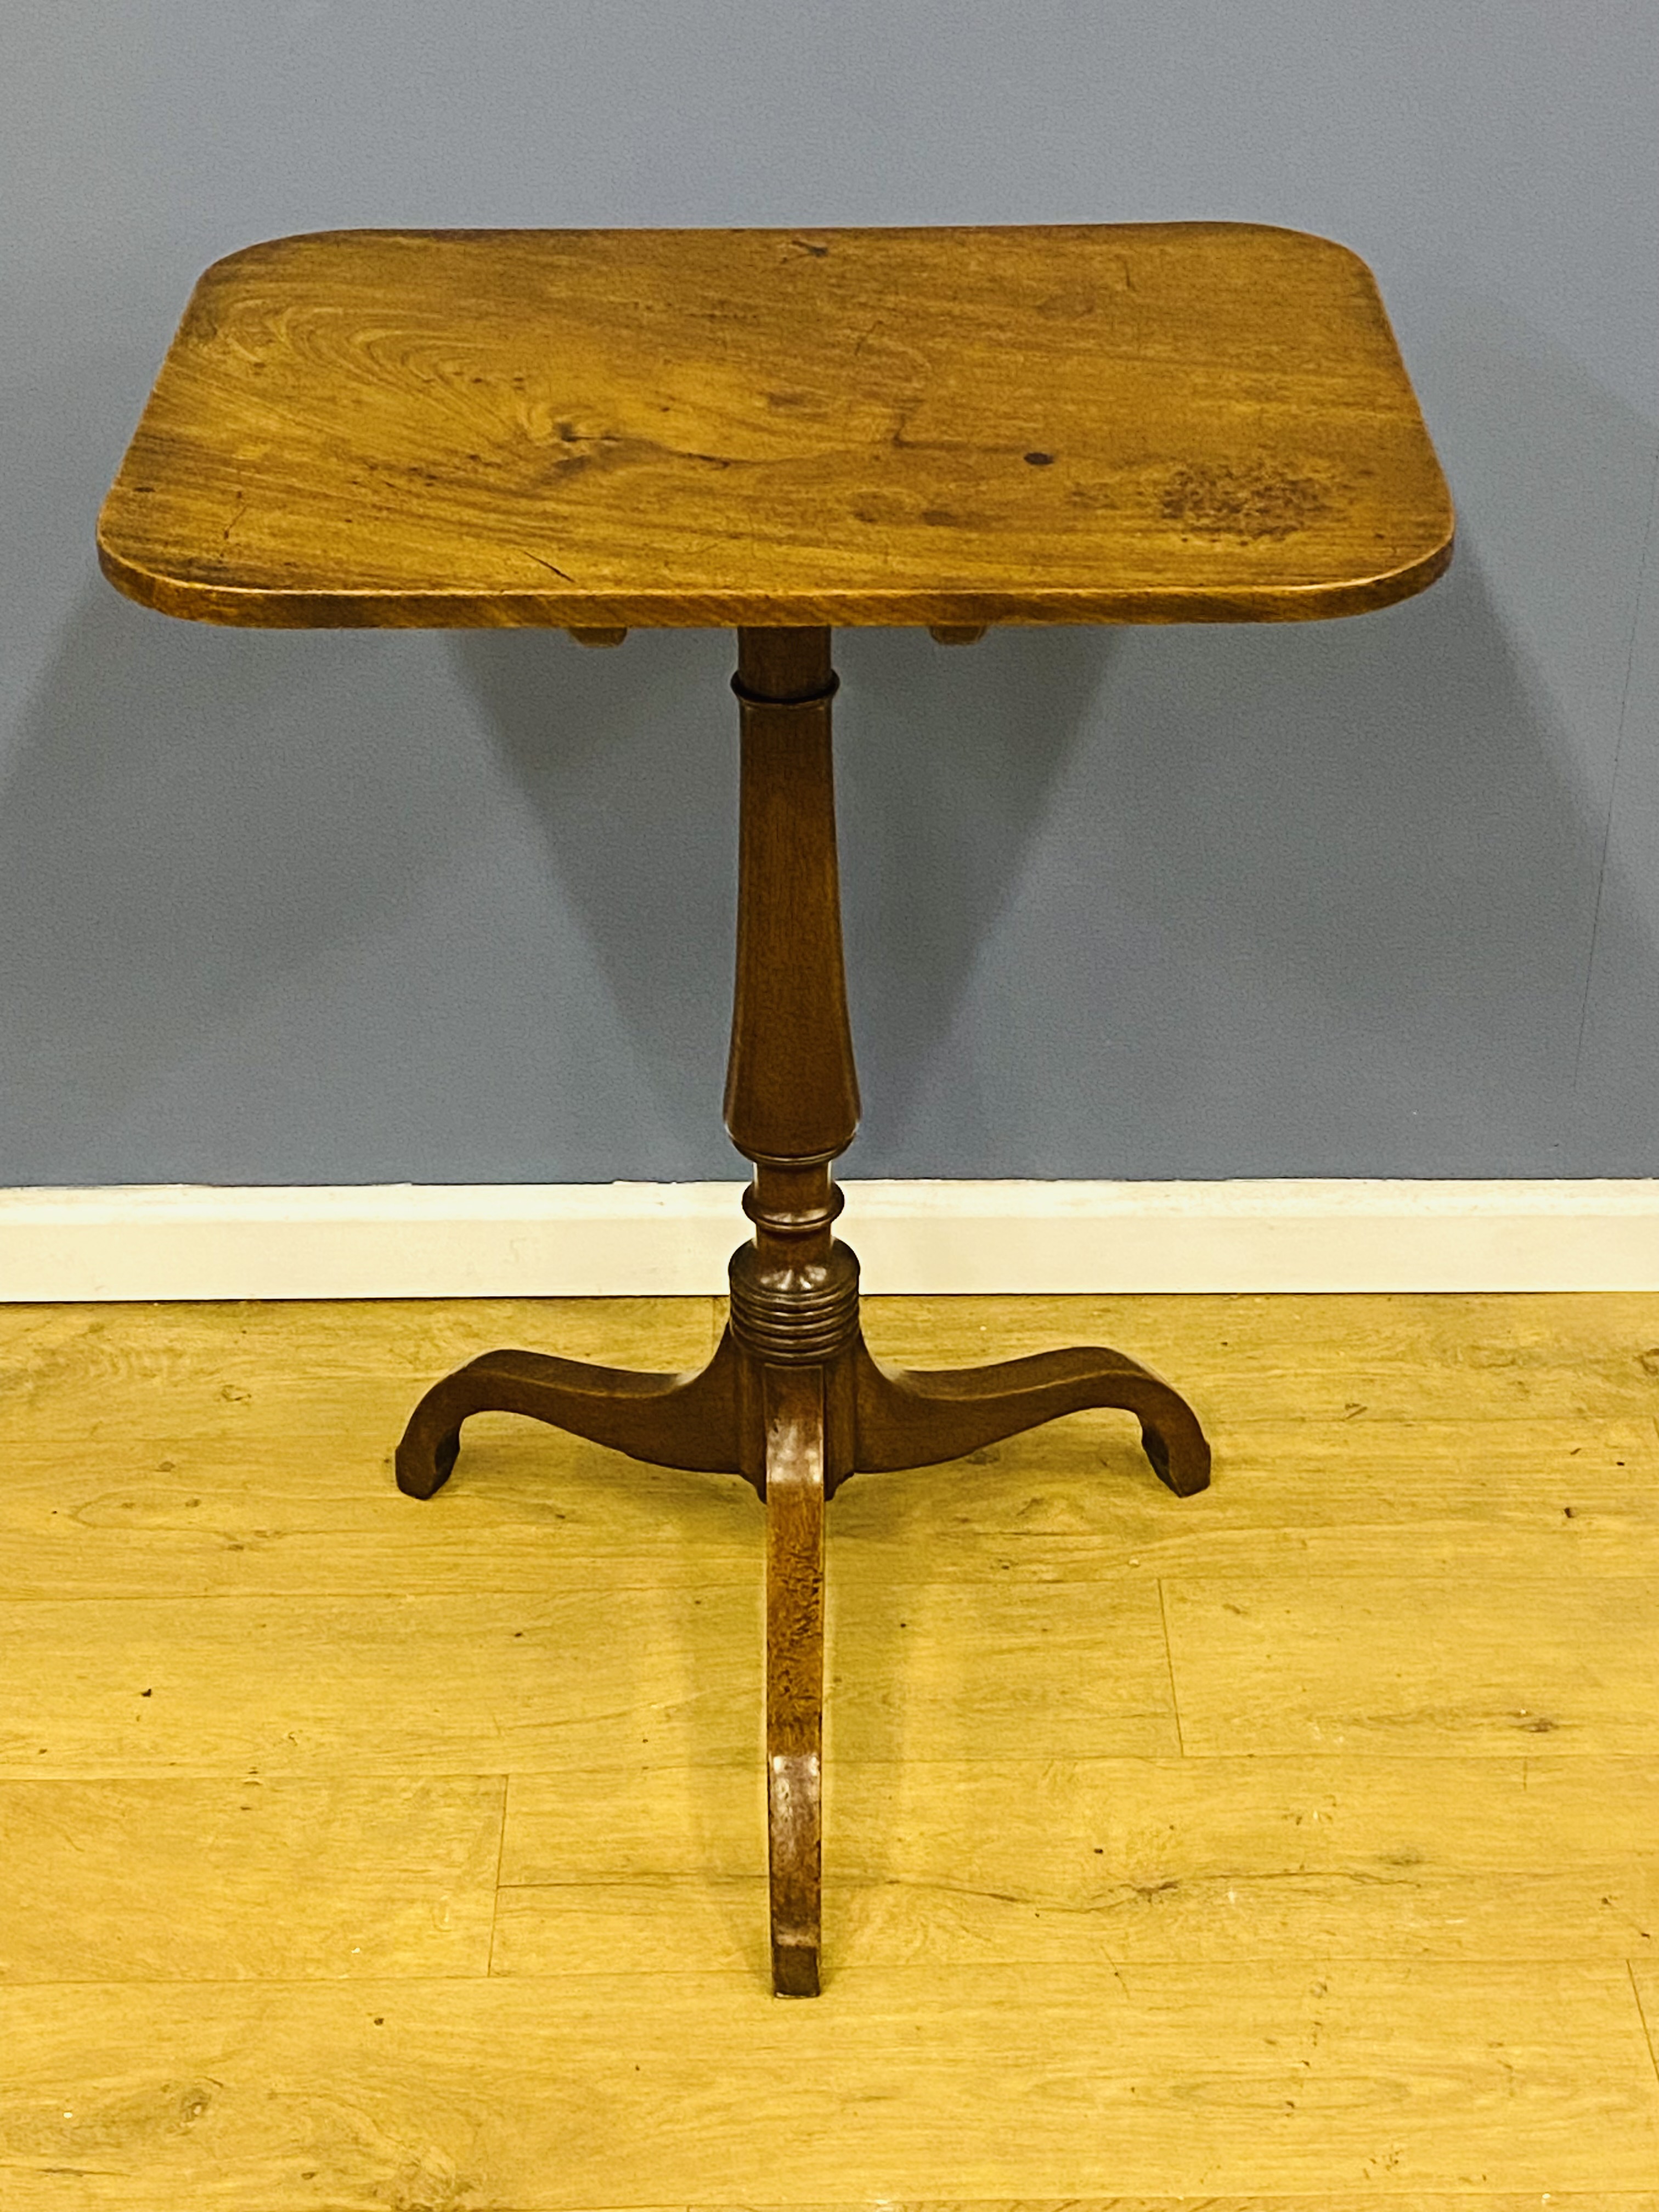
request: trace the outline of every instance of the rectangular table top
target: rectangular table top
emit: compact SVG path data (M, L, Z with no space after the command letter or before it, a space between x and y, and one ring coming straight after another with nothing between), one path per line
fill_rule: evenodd
M1299 619L1364 612L1424 589L1450 560L1453 507L1371 274L1352 251L1306 233L1243 223L809 229L345 231L283 238L230 254L200 278L99 521L101 564L128 596L175 616L259 626L951 624Z

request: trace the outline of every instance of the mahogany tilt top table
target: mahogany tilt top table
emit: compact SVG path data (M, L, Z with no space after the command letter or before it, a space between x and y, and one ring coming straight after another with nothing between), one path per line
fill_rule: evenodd
M550 626L610 646L633 626L735 627L742 751L736 975L725 1125L756 1171L744 1203L756 1233L732 1257L729 1323L709 1365L696 1375L635 1374L524 1350L489 1352L433 1386L414 1412L396 1456L400 1488L428 1498L451 1474L468 1414L511 1409L659 1465L744 1477L767 1510L767 1761L774 1987L800 1996L818 1989L823 1504L848 1476L940 1463L1077 1408L1132 1410L1157 1475L1183 1497L1208 1483L1209 1446L1186 1400L1122 1352L1085 1347L937 1373L890 1370L863 1343L855 1257L831 1232L842 1202L830 1165L854 1137L860 1106L844 995L831 770L832 627L926 625L941 644L973 642L991 624L1285 621L1360 614L1426 588L1451 558L1452 506L1370 273L1352 252L1315 235L1253 224L1188 223L871 229L343 231L271 240L219 261L199 281L100 519L100 557L110 580L140 604L179 617L256 626Z

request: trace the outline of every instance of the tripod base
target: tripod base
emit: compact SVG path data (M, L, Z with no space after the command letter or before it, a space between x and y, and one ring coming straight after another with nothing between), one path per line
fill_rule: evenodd
M744 1246L733 1260L733 1316L707 1367L684 1375L638 1373L520 1350L485 1352L437 1383L416 1406L395 1456L398 1486L408 1496L429 1499L454 1469L463 1421L484 1410L520 1413L654 1465L739 1475L754 1487L767 1508L767 1748L769 1887L774 1989L781 1996L815 1996L819 1983L824 1504L854 1474L896 1471L946 1462L1066 1413L1092 1407L1127 1409L1139 1418L1145 1452L1161 1481L1182 1497L1208 1485L1211 1452L1193 1409L1172 1387L1124 1354L1098 1346L1060 1350L971 1368L915 1372L888 1367L870 1354L859 1326L855 1261L839 1243L837 1275L852 1293L835 1298L837 1342L804 1357L800 1342L758 1343L739 1288L755 1248Z

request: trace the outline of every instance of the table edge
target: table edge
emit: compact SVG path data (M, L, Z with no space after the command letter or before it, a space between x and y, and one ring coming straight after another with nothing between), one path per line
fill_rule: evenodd
M225 626L271 629L873 627L1287 622L1337 618L1379 611L1423 592L1448 569L1455 547L1455 518L1449 515L1443 537L1410 561L1376 574L1307 585L1267 585L1235 589L1051 586L786 592L532 590L507 592L383 590L309 592L206 582L146 568L108 543L100 515L97 542L100 568L116 589L141 606L173 617Z

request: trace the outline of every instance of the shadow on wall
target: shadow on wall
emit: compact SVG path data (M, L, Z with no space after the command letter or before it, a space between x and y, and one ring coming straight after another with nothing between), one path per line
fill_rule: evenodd
M632 632L619 648L584 648L562 632L478 630L452 633L447 646L514 798L534 828L545 865L641 1059L648 1061L662 1118L701 1148L707 1175L739 1176L744 1170L720 1129L735 908L736 704L725 684L732 665L727 641L717 633L672 630ZM650 1177L650 1162L622 1164L618 1175ZM526 1019L536 1018L535 979L526 977Z
M921 630L843 631L836 641L838 802L849 982L866 1112L848 1174L1551 1173L1571 1081L1601 869L1601 826L1553 702L1515 648L1468 535L1451 576L1425 597L1378 616L1336 623L1151 630L1002 629L973 649L939 649ZM471 633L455 648L619 1008L686 1076L673 1105L690 1127L713 1126L726 1018L737 799L733 644L728 634L636 633L617 652L586 653L560 638ZM1632 902L1613 881L1602 907L1601 957L1624 967L1652 960Z
M966 676L1020 665L1021 679L929 708L905 697L897 638L880 645L881 675L851 747L854 810L881 845L880 866L854 889L851 934L865 954L866 1029L891 1058L856 1173L1172 1176L1307 1174L1477 1175L1641 1172L1644 1155L1574 1159L1574 1075L1601 870L1611 727L1572 730L1504 621L1470 532L1449 576L1427 595L1379 615L1328 624L1141 630L1128 637L1005 631L960 659ZM1597 934L1597 964L1613 973L1652 971L1656 951L1631 885L1609 867ZM1040 680L1055 648L1077 655L1070 697ZM925 862L937 848L954 855L938 899ZM994 820L1012 800L1019 830L998 853Z
M1122 646L1120 633L1096 627L994 629L974 647L938 647L923 630L853 632L840 641L848 707L842 720L843 855L854 1031L867 1054L864 1153L848 1171L878 1176L914 1114L928 1073L945 1053L1006 908L1018 895L1041 845L1055 834L1059 795L1099 741L1102 695ZM957 1164L963 1129L942 1128L934 1174L975 1173ZM1040 968L1030 975L1034 992L1044 988ZM995 1036L982 1040L995 1060Z
M1006 631L976 649L939 648L923 630L844 630L836 637L838 813L851 1007L865 1098L865 1130L853 1171L866 1173L953 1020L975 960L1047 811L1050 787L1086 726L1112 644L1099 630ZM472 632L458 636L454 648L507 766L540 828L550 866L635 1035L657 1042L683 1075L676 1105L692 1127L717 1126L729 1015L737 842L738 708L728 685L737 661L732 632L634 632L619 649L580 649L559 635Z
M1564 732L1547 694L1529 682L1489 594L1477 546L1465 543L1450 574L1425 597L1381 615L1297 632L1204 638L1188 653L1162 655L1155 690L1124 733L1120 805L1136 827L1121 855L1127 895L1192 945L1212 938L1251 943L1284 974L1389 1028L1404 1018L1448 1041L1476 1038L1504 1056L1512 1072L1539 1069L1577 1022L1601 833L1569 771ZM1175 881L1190 895L1170 901Z
M1211 633L1175 651L1163 637L1144 641L1133 683L1111 705L1121 732L1079 804L1117 817L1103 860L1134 922L1156 927L1175 1008L1231 983L1233 1012L1142 1030L1146 1061L1158 1066L1173 1110L1139 1117L1148 1137L1163 1123L1182 1152L1211 1151L1210 1173L1548 1174L1571 1082L1594 919L1603 825L1590 817L1553 702L1528 677L1491 599L1477 548L1466 537L1450 574L1425 596L1382 614L1294 630ZM1254 1061L1230 1117L1223 1071ZM1614 901L1602 926L1629 929L1632 916ZM1180 1172L1147 1161L1130 1173Z
M1482 272L1419 266L1405 301L1422 334L1415 351L1426 409L1454 480L1467 486L1465 502L1517 682L1550 732L1553 762L1601 854L1602 824L1611 825L1605 881L1562 1148L1570 1174L1639 1175L1659 1172L1659 535L1656 535L1659 422L1601 381L1572 351L1486 289Z
M921 631L844 633L837 641L843 884L867 1132L847 1164L854 1175L1559 1172L1546 1142L1574 1054L1601 858L1601 823L1567 756L1561 716L1510 641L1468 541L1450 578L1421 601L1348 623L1121 634L1066 629L1000 631L974 649L939 649ZM640 1054L661 1066L667 1121L708 1148L680 1173L738 1173L717 1125L731 969L738 721L727 633L648 633L607 653L538 634L459 633L447 641L213 630L143 614L92 578L29 714L0 800L0 999L6 1179L112 1180L108 1132L123 1103L276 989L297 989L370 928L398 930L413 891L489 828L502 786L481 775L477 735L428 706L434 650L457 665ZM1627 886L1610 881L1600 929L1609 973L1650 971L1655 957ZM428 1039L362 1036L344 1048L386 1066L340 1068L341 1100L372 1097ZM348 1105L307 1136L318 1181L363 1152ZM1401 1118L1411 1084L1443 1112L1434 1145ZM540 1129L526 1134L524 1177L561 1170ZM199 1174L189 1127L178 1130L178 1174ZM512 1015L534 1022L540 994L529 974ZM255 1097L269 1074L251 1059L234 1077ZM479 1042L472 1078L487 1090L488 1041ZM459 1148L445 1180L476 1172ZM1568 1172L1639 1171L1573 1160ZM661 1171L629 1157L618 1175Z

